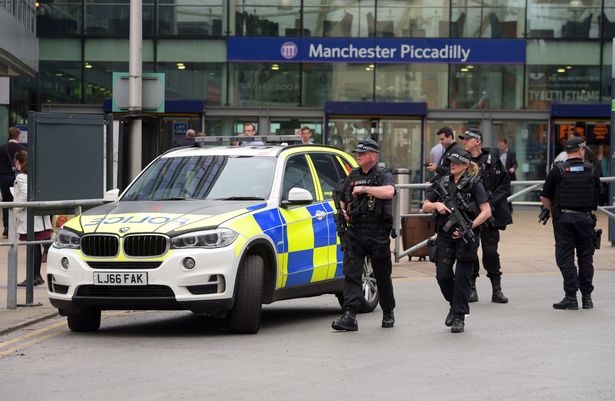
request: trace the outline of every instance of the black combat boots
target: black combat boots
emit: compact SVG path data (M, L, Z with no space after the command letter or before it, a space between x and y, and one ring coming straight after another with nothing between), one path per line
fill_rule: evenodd
M336 320L332 323L332 327L334 330L345 331L358 331L358 325L355 313L349 311L345 311L342 317Z
M582 298L582 308L585 309L592 309L593 307L593 303L592 299L590 295L583 295Z
M451 332L454 333L460 333L464 332L464 328L465 324L464 319L464 314L455 314L454 318L452 322Z
M450 327L453 325L453 322L455 315L452 310L453 309L450 309L445 319L445 326Z
M508 298L504 296L504 295L501 290L500 277L498 276L499 277L491 278L492 288L493 289L492 296L492 302L495 303L502 303L500 304L508 303Z
M473 303L473 302L477 302L479 300L476 288L476 278L472 278L471 281L470 293L469 295L468 302Z
M563 310L578 310L578 302L576 296L570 296L566 295L559 303L554 303L553 306L554 309Z
M394 327L395 319L393 311L389 311L387 312L383 312L382 325L383 328L390 328Z

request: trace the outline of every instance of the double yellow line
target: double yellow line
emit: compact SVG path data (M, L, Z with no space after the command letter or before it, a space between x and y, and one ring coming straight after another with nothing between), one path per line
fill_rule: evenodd
M39 343L50 338L56 337L63 334L67 334L67 322L63 318L63 320L29 332L25 334L0 342L0 358L8 356ZM105 319L111 317L126 315L131 311L122 311L120 312L104 312L102 318Z

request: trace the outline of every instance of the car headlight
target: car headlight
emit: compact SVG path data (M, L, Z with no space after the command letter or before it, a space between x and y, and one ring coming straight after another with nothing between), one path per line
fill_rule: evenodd
M72 231L65 229L60 229L56 235L53 244L54 248L64 249L62 248L75 249L79 249L80 245L81 236Z
M230 245L237 237L238 233L230 229L222 228L212 230L193 232L181 235L171 238L171 248L218 248Z

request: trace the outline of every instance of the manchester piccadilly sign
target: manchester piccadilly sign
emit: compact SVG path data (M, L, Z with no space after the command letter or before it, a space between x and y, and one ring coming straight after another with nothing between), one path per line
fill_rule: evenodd
M329 63L333 62L356 63L407 63L502 64L523 64L525 60L525 41L521 39L413 39L391 38L276 38L228 37L227 56L228 61L245 62L308 62Z

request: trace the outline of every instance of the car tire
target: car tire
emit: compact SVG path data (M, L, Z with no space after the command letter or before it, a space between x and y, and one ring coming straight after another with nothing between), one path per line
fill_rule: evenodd
M101 311L97 309L90 309L80 313L72 313L67 315L67 319L68 325L71 331L76 332L91 332L96 331L99 329L101 321Z
M264 274L264 261L259 255L247 255L242 262L239 268L233 309L228 313L228 324L231 331L235 333L244 334L255 334L259 329L261 317Z
M379 295L376 281L370 259L366 258L364 262L362 280L362 291L363 295L358 313L368 313L373 311L379 303ZM343 293L335 293L336 296L340 305L343 306L344 300Z

